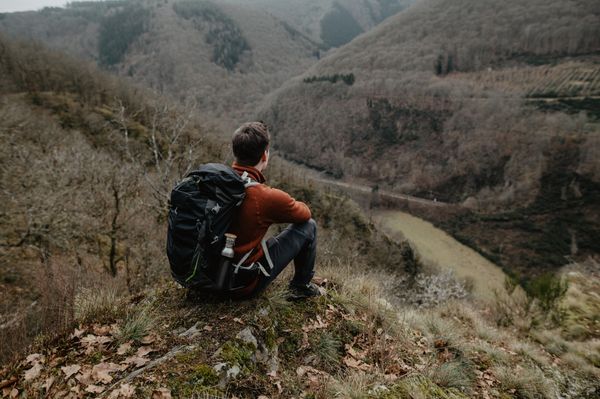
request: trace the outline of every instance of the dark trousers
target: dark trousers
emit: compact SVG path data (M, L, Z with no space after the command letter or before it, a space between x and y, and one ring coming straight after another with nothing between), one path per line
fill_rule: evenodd
M259 282L252 295L256 295L263 291L288 265L293 259L294 263L294 276L289 285L299 286L308 284L314 276L314 269L316 257L317 241L317 226L315 220L311 219L305 223L289 225L285 230L278 235L267 240L267 248L273 264L273 268L270 273L269 277L261 275ZM263 256L258 262L268 269L267 259Z

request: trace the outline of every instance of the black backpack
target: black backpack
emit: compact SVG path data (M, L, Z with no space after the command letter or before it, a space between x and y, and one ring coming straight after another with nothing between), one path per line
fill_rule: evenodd
M257 184L245 175L241 177L229 167L221 164L210 163L202 166L197 170L190 173L172 189L170 200L170 208L168 217L167 252L172 274L175 280L183 286L189 288L201 288L207 290L216 290L215 280L221 252L225 244L225 234L228 230L236 210L244 200L246 187Z

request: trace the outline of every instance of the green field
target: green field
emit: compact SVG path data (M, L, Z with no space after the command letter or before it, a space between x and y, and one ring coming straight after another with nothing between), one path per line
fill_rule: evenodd
M473 283L473 296L486 301L495 299L494 291L503 292L504 288L505 274L500 268L473 250L460 243L443 231L435 227L428 222L403 212L390 210L382 210L374 212L374 219L386 233L396 238L405 237L415 249L423 262L443 269L452 270L457 278Z

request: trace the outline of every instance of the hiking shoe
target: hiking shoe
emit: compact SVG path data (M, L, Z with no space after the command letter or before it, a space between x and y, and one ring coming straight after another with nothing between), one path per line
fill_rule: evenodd
M289 285L289 291L288 300L299 300L312 297L317 297L323 295L320 288L316 285L311 282L306 285L296 286L298 285Z

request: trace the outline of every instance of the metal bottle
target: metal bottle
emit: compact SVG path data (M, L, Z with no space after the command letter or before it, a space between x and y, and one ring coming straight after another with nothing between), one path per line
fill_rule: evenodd
M233 250L237 236L232 234L225 234L226 241L225 246L222 251L217 271L216 286L217 290L222 290L224 289L230 273L231 269L232 262L234 257L234 250Z

